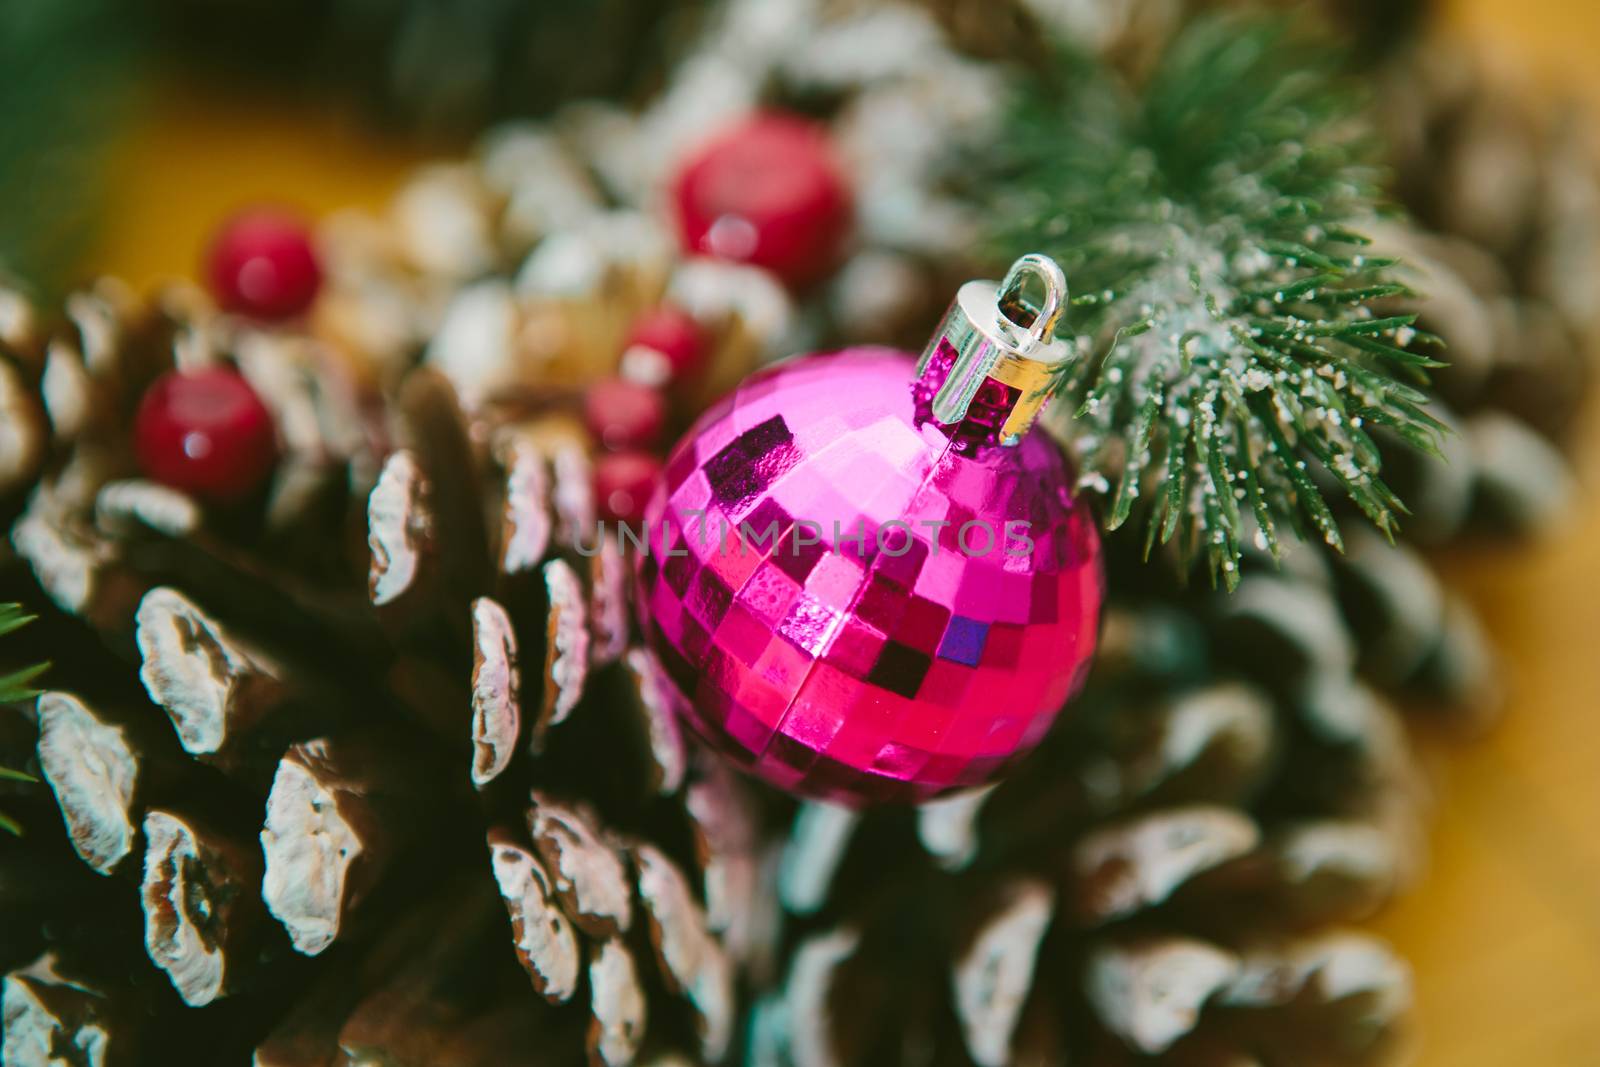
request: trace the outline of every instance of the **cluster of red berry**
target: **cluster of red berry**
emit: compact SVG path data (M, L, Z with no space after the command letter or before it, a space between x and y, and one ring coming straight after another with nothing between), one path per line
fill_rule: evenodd
M678 170L670 191L683 253L743 262L765 269L792 288L801 289L820 281L837 265L849 234L852 210L850 189L821 125L790 116L766 112L747 119L708 139ZM649 449L658 448L667 412L663 390L696 374L705 358L705 340L696 321L679 309L664 305L636 322L622 360L620 377L595 384L586 395L585 414L590 429L608 451L597 464L597 496L605 517L622 521L639 520L661 472L660 461Z
M143 395L134 423L134 445L139 462L149 477L217 504L251 497L270 474L278 455L277 433L271 413L241 374L228 367L170 371L156 380ZM304 314L315 300L323 278L310 230L292 213L262 209L242 214L223 227L214 239L206 261L207 281L216 301L228 311L262 321L288 321Z
M640 519L661 472L660 449L669 411L665 390L699 371L706 355L706 339L700 326L692 316L668 303L641 316L631 331L621 359L619 375L597 381L586 390L583 415L589 429L604 450L595 465L596 496L603 518L630 523Z
M817 283L838 263L849 235L852 207L850 188L820 125L786 115L758 114L714 136L682 163L670 188L683 253L739 261L765 269L796 290ZM277 435L270 412L239 372L222 366L170 372L154 383L143 398L135 425L135 448L148 476L213 503L251 497L270 474L278 455ZM664 303L634 322L614 375L590 385L584 397L584 420L603 450L595 469L597 497L605 519L637 521L661 473L660 451L674 388L696 377L708 357L708 340L701 324L680 307ZM292 213L258 209L241 215L220 229L207 257L206 280L222 309L259 322L292 322L306 313L316 299L323 276L310 228Z

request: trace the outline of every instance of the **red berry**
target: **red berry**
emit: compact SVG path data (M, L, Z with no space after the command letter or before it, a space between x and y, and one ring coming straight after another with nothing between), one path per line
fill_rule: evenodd
M672 186L681 240L687 251L755 264L772 272L797 288L820 279L837 263L849 234L852 212L850 188L822 126L794 116L769 113L752 116L710 140L682 166Z
M303 221L291 214L269 209L258 209L235 216L217 233L210 248L206 264L208 281L216 299L225 309L263 320L276 320L292 317L306 310L314 301L323 277L309 229Z
M278 456L272 414L241 375L229 369L211 368L186 373L175 371L164 374L149 387L141 400L134 424L135 448L141 467L151 479L213 501L229 501L248 495L261 485Z
M621 452L600 455L595 467L595 490L601 518L634 524L642 519L647 505L660 479L662 464L656 457L642 452Z
M657 442L665 423L666 405L661 393L644 385L618 378L601 380L588 388L584 400L584 416L589 429L608 449L619 450L648 448Z
M699 323L686 312L672 305L662 305L636 319L626 342L622 366L623 376L647 385L657 386L692 376L700 367L706 355L707 339Z

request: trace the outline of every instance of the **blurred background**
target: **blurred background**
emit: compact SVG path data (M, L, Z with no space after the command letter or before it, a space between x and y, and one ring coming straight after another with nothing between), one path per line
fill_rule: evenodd
M316 217L351 207L379 211L423 161L464 152L488 123L510 116L543 114L562 102L598 94L640 100L659 87L675 44L693 35L699 5L691 0L591 0L557 3L480 0L454 4L424 0L146 0L10 0L0 12L0 263L40 293L57 293L101 274L118 275L140 290L197 272L198 255L221 220L245 205L279 202ZM1435 1067L1589 1064L1600 1052L1600 832L1600 675L1593 650L1600 631L1600 498L1584 491L1572 513L1526 549L1451 547L1439 556L1446 577L1475 604L1504 660L1509 710L1480 737L1410 718L1434 790L1429 864L1420 882L1372 923L1415 967L1422 1064ZM1470 56L1553 101L1579 101L1592 135L1600 135L1600 4L1567 0L1447 0L1431 5L1351 0L1331 7L1377 42L1420 31L1444 43L1435 61ZM1592 489L1600 448L1600 424L1580 416L1573 452L1580 483ZM1515 165L1497 166L1491 144L1479 192L1487 204L1517 195ZM1600 278L1584 276L1571 284L1594 294Z

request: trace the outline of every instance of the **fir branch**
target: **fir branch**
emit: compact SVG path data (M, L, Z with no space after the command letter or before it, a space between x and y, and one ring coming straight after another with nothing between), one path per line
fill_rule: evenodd
M998 241L1008 254L1042 248L1059 259L1077 293L1071 323L1085 352L1052 383L1084 486L1107 494L1106 526L1115 530L1143 509L1149 547L1173 540L1186 562L1203 556L1213 579L1235 586L1245 537L1276 557L1285 529L1343 547L1338 524L1317 483L1336 485L1383 532L1391 536L1403 505L1383 483L1372 427L1383 426L1417 448L1435 452L1442 425L1424 412L1426 371L1440 364L1413 349L1434 339L1416 333L1410 316L1377 316L1374 303L1407 292L1391 275L1392 261L1369 253L1359 229L1379 211L1381 176L1356 98L1333 79L1329 43L1305 38L1280 19L1215 15L1195 20L1177 36L1147 82L1131 86L1101 60L1069 55L1020 95L989 183Z

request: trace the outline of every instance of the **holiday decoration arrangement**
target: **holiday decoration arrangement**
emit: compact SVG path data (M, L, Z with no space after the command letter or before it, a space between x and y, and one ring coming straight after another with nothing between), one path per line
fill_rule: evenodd
M0 999L4 1067L205 1064L292 1067L559 1064L1375 1064L1405 1053L1411 980L1403 960L1357 924L1416 877L1429 808L1399 707L1478 726L1497 711L1493 649L1426 553L1458 538L1527 535L1558 518L1573 489L1562 445L1588 385L1600 219L1600 165L1582 129L1426 36L1343 21L1167 2L728 0L693 10L661 85L628 101L575 98L618 76L609 64L571 80L498 48L476 83L405 82L437 117L530 84L563 103L546 118L493 126L468 157L418 170L382 214L348 212L315 223L268 205L222 220L192 279L146 295L104 278L53 304L0 287ZM426 5L411 5L411 73L428 74Z

